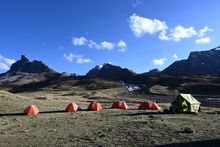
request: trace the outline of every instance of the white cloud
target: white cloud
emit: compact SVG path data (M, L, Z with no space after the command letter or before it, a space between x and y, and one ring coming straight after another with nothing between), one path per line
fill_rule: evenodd
M73 62L74 61L78 64L91 63L92 61L92 60L88 58L84 58L84 56L83 55L79 55L71 53L69 54L64 54L63 57L69 62Z
M73 37L72 45L73 44L75 46L86 46L92 49L103 50L111 50L115 49L116 46L119 47L119 50L117 51L124 52L127 50L127 46L126 42L125 42L121 40L117 43L109 42L110 41L105 41L98 43L92 40L89 40L84 37L76 38L78 37Z
M180 25L178 26L177 26L173 29L175 30L170 31L173 33L170 34L171 38L175 41L180 41L180 40L185 38L189 38L193 36L197 35L197 33L195 29L193 28L195 27L184 28L184 27Z
M115 46L114 43L109 42L105 41L104 41L100 43L102 49L112 50Z
M209 37L206 37L202 38L196 39L195 43L198 44L207 44L211 42L211 39Z
M118 43L118 47L121 48L126 48L127 46L126 42L125 42L122 40L121 39Z
M195 29L193 28L195 27L190 27L186 28L180 25L178 26L176 26L173 30L169 30L169 32L168 34L166 30L162 30L159 35L159 39L162 40L168 40L179 41L185 38L190 38L196 35L197 35L197 33Z
M63 56L68 62L72 62L73 60L74 56L71 52L69 55L65 54Z
M73 45L77 46L81 46L86 44L88 41L85 37L73 37L72 40Z
M131 17L130 15L129 22L129 26L131 30L132 30L136 37L141 37L145 34L147 33L152 35L158 32L168 29L168 28L165 22L155 19L151 19L139 16L135 14L134 13Z
M104 41L99 44L93 41L94 40L89 40L88 44L86 45L90 48L94 48L99 50L100 49L104 49L111 50L115 48L115 44L107 41Z
M156 33L160 33L159 34L158 36L160 40L164 40L169 41L167 40L177 41L177 42L182 40L182 39L194 37L192 36L203 37L205 36L207 32L214 32L214 30L209 28L206 26L205 25L203 29L197 30L193 27L192 26L188 27L185 27L181 25L175 26L174 29L169 29L165 21L163 21L156 19L151 19L144 17L139 16L135 14L132 14L129 18L129 26L135 36L139 38L146 34L155 35Z
M1 55L0 56L0 70L5 70L3 71L9 70L10 66L15 62L16 62L16 60L7 58Z
M154 65L159 65L160 66L164 64L166 63L164 62L168 59L164 58L158 58L160 59L155 59L152 61Z
M203 29L200 29L199 33L198 31L198 37L204 37L205 36L207 32L214 32L214 30L210 28L209 28L206 26L205 25Z
M124 53L126 52L127 48L127 43L122 40L120 40L117 44L118 48L119 47L118 51Z
M119 48L118 51L124 53L127 51L127 48Z
M172 57L177 60L178 58L177 54L173 54L173 56Z
M91 59L87 58L78 58L76 61L76 63L81 64L87 63L91 63L93 61Z
M4 70L5 71L9 70L9 66L7 64L0 62L0 70Z
M101 46L92 40L89 40L89 43L87 44L89 48L101 49Z
M13 59L4 58L5 62L7 65L11 65L15 62L17 61Z
M159 39L162 40L170 40L172 39L167 36L167 31L166 30L162 30L159 35Z
M141 0L134 0L134 3L133 1L132 5L135 9L138 5L142 4L142 1Z

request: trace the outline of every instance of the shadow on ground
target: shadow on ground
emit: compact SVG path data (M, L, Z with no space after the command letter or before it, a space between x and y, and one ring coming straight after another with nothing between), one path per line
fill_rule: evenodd
M159 112L140 112L136 113L128 113L124 114L110 115L111 116L136 116L143 115L147 115L151 116L152 115L160 115L165 114L167 113ZM120 110L123 111L135 110L139 110L137 109L131 109L127 110Z
M7 116L24 116L26 114L22 113L2 113L1 112L0 117Z
M38 113L40 114L44 114L59 113L70 113L72 112L68 112L65 110L55 110L51 111L42 111ZM7 116L24 116L27 114L23 113L19 112L21 113L2 113L1 112L0 117ZM78 112L82 111L80 112L85 111L90 111L87 109L79 109L81 110L77 110L77 112L80 111ZM75 113L74 111L73 113Z
M212 139L214 140L209 140L199 141L184 143L176 143L164 145L159 145L155 147L220 147L220 139Z

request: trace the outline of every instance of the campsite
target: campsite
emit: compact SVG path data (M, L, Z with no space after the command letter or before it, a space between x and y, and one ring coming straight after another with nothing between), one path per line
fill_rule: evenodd
M162 110L169 107L171 103L163 102L156 103L161 107L161 110L148 110L138 109L142 101L146 101L145 97L135 97L122 93L126 96L125 100L128 107L127 109L119 109L111 108L113 104L115 95L111 95L112 91L118 91L117 96L121 96L120 92L123 92L123 89L111 89L103 90L95 94L96 96L89 99L79 95L69 96L65 96L68 92L47 91L27 92L16 94L3 91L0 92L1 106L0 120L1 124L0 132L1 136L0 141L2 146L85 146L134 146L173 145L185 145L186 143L198 146L204 146L211 145L215 146L219 144L220 125L220 108L202 107L198 115L190 114L165 114ZM35 104L38 108L40 112L37 115L31 116L24 115L24 108L31 104ZM98 111L87 111L89 104L93 101L99 101L102 106L102 110ZM65 110L69 104L73 102L82 109L79 109L75 112L66 112ZM103 93L113 96L111 97L105 97ZM158 99L153 99L156 101L161 101Z
M220 26L219 15L220 1L216 0L0 0L0 134L0 147L149 147L220 147Z

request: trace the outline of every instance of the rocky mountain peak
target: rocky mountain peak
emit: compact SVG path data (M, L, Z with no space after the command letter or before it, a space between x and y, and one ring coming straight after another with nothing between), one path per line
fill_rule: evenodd
M25 55L21 55L21 57L20 61L25 62L30 62L30 61Z
M16 72L33 73L51 72L55 72L54 70L50 68L45 64L41 61L33 60L35 61L30 61L25 55L21 55L21 59L16 62L12 64L10 70L6 73Z
M103 64L102 66L98 65L94 68L89 71L86 75L86 76L94 78L102 78L110 80L124 80L129 78L133 76L134 75L136 74L130 70L129 70L125 68L121 68L120 66L117 66L107 63Z

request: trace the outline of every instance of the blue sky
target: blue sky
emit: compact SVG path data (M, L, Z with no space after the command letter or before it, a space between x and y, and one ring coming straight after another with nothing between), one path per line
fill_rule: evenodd
M118 0L21 0L17 1L13 0L0 0L0 72L5 72L15 60L19 59L21 54L25 54L30 60L41 60L52 68L60 72L70 72L80 74L85 74L90 69L97 65L105 63L110 63L131 69L138 73L142 73L154 68L163 69L172 63L177 60L186 59L191 51L204 50L210 49L220 45L220 29L219 12L220 2L216 0Z

